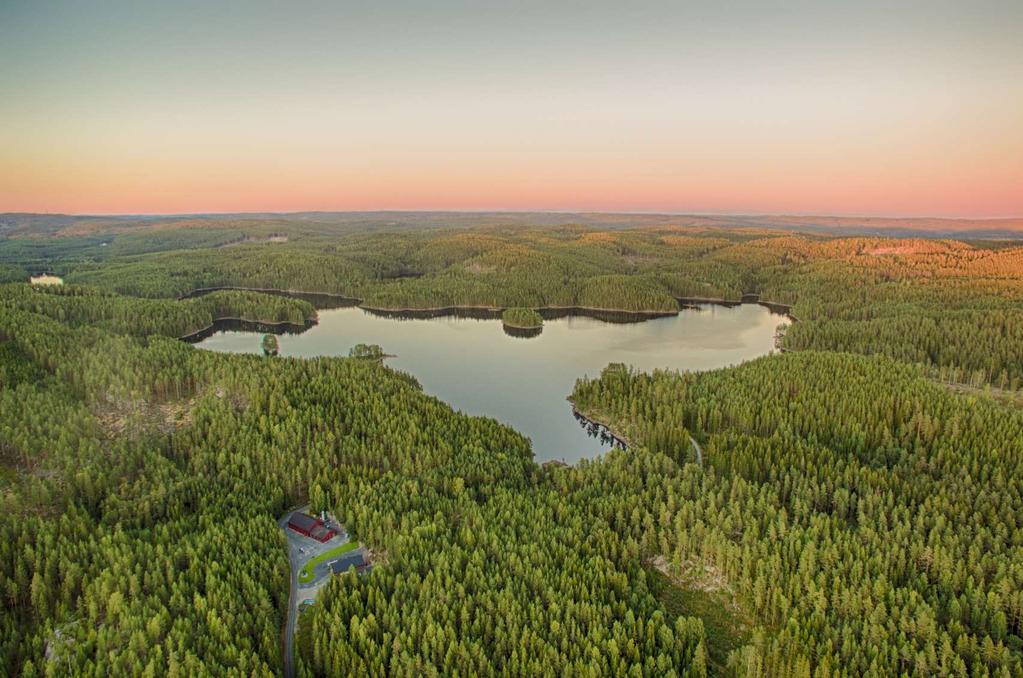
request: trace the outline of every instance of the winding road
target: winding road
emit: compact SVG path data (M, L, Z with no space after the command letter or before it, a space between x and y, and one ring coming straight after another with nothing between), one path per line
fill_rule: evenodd
M366 548L360 546L353 549L345 556L339 555L332 560L321 558L324 553L334 551L350 541L348 533L331 515L327 516L327 525L335 531L335 535L325 542L306 537L288 528L288 522L294 513L308 511L308 506L287 511L277 522L287 538L290 570L290 582L288 612L284 641L284 674L286 678L294 678L294 637L298 620L300 605L313 602L320 590L330 579L333 574L332 563L356 556L364 557ZM320 558L310 569L311 574L308 580L302 583L299 578L300 572L311 561Z
M295 626L297 615L297 597L298 575L301 565L299 558L300 554L291 545L291 541L289 537L289 554L290 576L289 603L285 634L284 657L284 674L286 678L293 678L294 674L293 657L293 642ZM288 535L287 524L294 511L289 511L278 521L279 527Z

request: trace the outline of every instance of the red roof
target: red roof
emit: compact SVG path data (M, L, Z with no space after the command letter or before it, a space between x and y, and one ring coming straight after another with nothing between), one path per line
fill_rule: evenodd
M318 526L322 526L322 522L318 519L303 513L296 512L291 515L289 522L289 526L295 527L304 532L308 532Z
M337 534L335 531L326 527L321 520L303 513L295 512L289 520L288 526L294 530L300 533L322 542L327 541Z

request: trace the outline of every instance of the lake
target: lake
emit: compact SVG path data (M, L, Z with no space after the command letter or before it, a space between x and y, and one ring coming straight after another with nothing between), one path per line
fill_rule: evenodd
M580 315L545 321L541 335L526 339L505 334L500 320L447 317L424 319L396 319L379 316L355 307L320 310L318 324L302 333L279 335L280 356L345 356L356 343L377 344L394 357L387 359L387 365L413 374L427 391L467 414L490 416L517 429L531 439L536 461L560 460L570 464L599 455L609 448L609 443L591 435L575 418L568 400L577 378L597 376L609 362L622 362L648 372L656 368L706 370L735 364L772 352L775 328L786 319L757 304L730 307L707 305L671 316L630 323L612 323ZM261 333L231 330L212 334L197 344L205 349L224 352L261 353Z

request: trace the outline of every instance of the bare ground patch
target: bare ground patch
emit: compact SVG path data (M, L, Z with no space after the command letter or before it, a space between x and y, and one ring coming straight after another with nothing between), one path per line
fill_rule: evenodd
M688 560L676 571L665 556L659 555L650 560L651 565L678 585L706 592L723 591L731 596L733 592L724 574L716 567L707 563L698 563L692 560Z
M700 618L704 624L708 654L714 674L725 670L729 653L747 643L753 622L737 602L732 588L723 573L713 565L687 560L681 568L674 568L665 556L656 556L647 563L651 573L651 590L671 617L687 616Z
M385 565L388 561L388 554L386 550L382 549L374 549L367 546L365 548L365 557L368 562L374 566L378 566Z
M465 269L469 274L478 275L495 272L497 267L493 265L488 265L478 261L475 261L465 264Z
M868 255L878 256L887 255L902 255L923 253L932 250L926 245L918 243L913 243L909 244L884 246L876 247L863 252Z
M234 409L243 410L248 404L245 398L230 392L221 387L201 391L190 398L159 402L150 401L142 398L127 400L123 399L107 400L93 409L93 414L109 436L128 435L132 436L150 433L169 434L192 423L195 408L200 400L210 394L221 399L227 399Z

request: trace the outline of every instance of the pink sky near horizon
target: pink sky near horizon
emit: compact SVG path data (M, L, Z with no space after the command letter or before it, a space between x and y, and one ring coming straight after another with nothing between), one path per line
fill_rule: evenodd
M30 5L0 9L0 97L0 211L106 214L352 210L540 210L821 214L871 216L1010 217L1023 215L1023 82L1022 3L980 2L975 5L937 0L892 8L884 2L843 5L783 3L787 12L750 2L713 10L668 3L642 12L610 2L551 8L544 4L440 3L429 10L390 2L373 8L308 3L300 12L258 2L243 13L197 3L148 8L110 2L43 9Z
M807 167L805 172L775 164L758 177L748 171L699 173L681 180L659 176L648 166L624 169L618 164L614 173L566 168L553 180L547 172L500 172L471 164L444 172L324 172L278 171L273 167L242 163L238 167L217 163L218 171L197 171L187 166L183 173L164 163L138 174L114 164L42 171L30 179L0 169L0 211L82 214L171 214L175 213L406 210L465 210L766 213L874 216L1009 217L1023 215L1023 175L955 172L935 180L873 169Z

